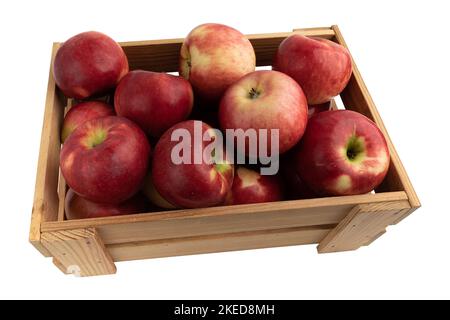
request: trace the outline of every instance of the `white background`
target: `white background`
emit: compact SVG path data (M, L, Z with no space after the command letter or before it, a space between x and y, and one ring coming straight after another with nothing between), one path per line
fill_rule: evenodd
M447 1L281 1L131 1L78 1L72 3L60 1L0 1L0 196L0 298L150 298L155 299L256 298L450 298L449 200L449 89L450 55L448 35L449 26ZM184 37L194 26L206 22L218 22L230 25L245 33L289 31L293 28L339 25L424 206L397 226L390 227L385 235L370 246L354 252L323 255L318 255L313 245L118 263L118 275L82 279L63 275L28 243L28 235L52 41L62 41L81 31L96 30L106 33L118 41Z

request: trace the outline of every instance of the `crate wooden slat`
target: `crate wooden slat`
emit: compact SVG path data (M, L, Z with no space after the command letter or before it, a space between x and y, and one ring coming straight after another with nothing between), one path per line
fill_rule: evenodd
M46 232L42 233L42 243L53 256L54 262L57 267L63 270L65 269L67 273L78 272L80 276L86 276L112 274L116 272L116 267L109 253L106 249L102 240L94 228L89 228L85 229L77 229L64 231Z
M58 206L58 195L57 191L59 166L60 136L61 125L63 118L64 107L66 104L66 100L58 91L53 76L53 61L60 44L54 43L52 49L52 53L48 85L41 140L37 171L34 201L33 203L29 241L45 256L50 256L49 251L41 244L41 224L46 221L53 221L57 218Z
M325 237L332 229L335 225L323 225L315 227L303 227L244 232L171 239L136 242L108 245L107 248L115 261L125 261L139 259L145 259L208 253L276 247L297 245L312 244L316 243Z
M62 222L47 222L42 225L42 232L51 232L94 227L98 230L105 244L110 244L194 236L199 236L237 232L278 229L282 228L316 226L338 224L356 204L383 203L387 201L408 201L405 192L391 192L393 193L370 195L362 195L347 197L339 197L324 199L315 199L295 201L285 201L278 203L270 203L208 208L194 210L178 210L167 212L142 214L118 217L66 221Z
M69 108L72 101L65 98L56 87L50 67L50 73L42 134L30 233L30 241L44 256L53 257L54 264L64 273L78 273L83 276L115 273L114 261L120 261L205 253L318 243L318 252L330 252L352 250L369 244L384 233L386 226L397 223L421 205L404 169L354 61L353 76L341 96L345 107L364 114L375 121L387 138L392 157L390 169L386 179L374 194L302 200L246 205L145 213L133 215L69 221L64 220L64 200L66 187L64 180L59 174L60 131L65 108ZM131 69L140 69L164 72L177 71L179 50L183 39L160 40L125 42L121 43L128 57ZM274 54L281 41L293 33L330 39L346 46L345 42L337 26L318 28L296 29L292 32L247 35L255 49L258 66L270 65ZM52 63L60 44L54 43L52 53Z

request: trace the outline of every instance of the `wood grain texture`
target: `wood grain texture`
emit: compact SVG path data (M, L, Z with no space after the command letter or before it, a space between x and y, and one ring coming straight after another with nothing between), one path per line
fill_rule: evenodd
M387 193L370 194L350 196L335 197L288 201L231 206L165 211L131 215L88 219L80 220L69 220L43 223L42 228L43 232L57 231L93 227L100 227L111 225L136 224L136 223L186 219L193 224L200 218L207 217L234 216L248 214L249 218L257 220L263 214L290 212L295 212L299 210L306 212L310 209L320 216L320 212L325 212L331 208L338 208L344 206L354 206L358 204L405 200L407 200L406 192L391 192Z
M311 244L318 243L331 229L334 225L323 225L325 226L311 227L290 228L264 231L259 231L235 233L220 235L193 237L139 242L109 245L106 247L115 261L123 261L176 256L198 254L220 252L243 250L298 245Z
M55 266L63 273L67 275L67 274L71 274L67 268L58 260L55 258L53 258L52 261ZM73 271L75 271L74 269Z
M333 252L355 250L362 246L368 245L378 238L384 233L387 226L392 224L398 219L400 215L404 214L404 210L408 210L411 208L408 200L400 201L371 204L363 204L355 206L349 213L319 244L318 249L318 253L328 253Z
M88 229L82 229L42 233L42 243L54 258L54 263L58 268L66 273L73 273L82 276L90 276L112 274L116 273L116 268L111 257L105 247L100 237L93 227Z
M396 191L405 190L408 196L411 206L415 208L420 207L420 202L390 138L371 96L352 57L353 73L349 82L345 90L340 94L346 108L362 113L373 120L384 134L388 144L391 155L391 162L388 174L384 181L377 191ZM333 25L332 29L334 30L336 41L348 49L347 45L338 27Z
M60 142L60 129L62 121L65 102L63 97L59 94L53 77L53 61L60 44L54 43L52 50L51 66L50 68L45 109L38 162L34 199L29 237L29 241L45 256L49 256L48 251L40 243L41 224L46 221L53 221L57 220L58 210L58 192L57 194Z
M179 63L179 52L184 39L180 38L178 39L155 40L145 41L120 42L128 58L131 70L139 69L160 72L174 72L178 71ZM284 32L282 33L257 34L247 35L254 48L256 56L256 62L257 66L264 66L271 65L275 53L282 40L294 33L292 32ZM308 36L312 36L326 38L330 38L334 37L334 31L330 28L311 28L307 29L299 29L294 32Z
M350 204L338 207L330 207L266 212L264 213L226 215L210 217L200 217L195 219L189 218L125 224L98 226L99 233L106 244L112 244L139 241L168 239L182 237L212 235L235 232L262 231L293 227L300 227L320 225L338 224L346 215L351 208Z
M76 228L96 227L105 245L133 242L137 242L195 236L204 236L236 232L259 231L293 227L302 227L322 225L337 224L343 219L354 206L360 203L374 203L378 202L407 200L405 192L395 193L358 196L333 198L325 199L318 199L298 201L291 201L253 205L186 210L138 215L84 220L72 220L62 223L53 223L44 227L45 231L67 230L71 227Z
M407 217L419 208L415 207L412 207L412 208L402 210L398 215L398 217L394 222L393 220L392 225L396 225L397 224Z

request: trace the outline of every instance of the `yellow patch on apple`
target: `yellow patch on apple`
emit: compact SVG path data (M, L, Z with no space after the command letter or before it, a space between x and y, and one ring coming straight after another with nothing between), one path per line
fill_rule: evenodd
M349 175L343 174L336 179L335 188L337 191L341 192L345 192L351 188L352 186L352 184L351 179Z
M256 184L259 178L259 174L257 172L243 168L239 168L239 170L237 170L237 174L242 181L242 187L244 188L249 187Z

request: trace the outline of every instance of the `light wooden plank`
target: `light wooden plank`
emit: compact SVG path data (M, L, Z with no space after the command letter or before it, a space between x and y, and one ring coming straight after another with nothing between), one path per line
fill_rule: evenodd
M105 247L101 239L94 228L84 229L50 232L46 232L42 233L42 242L54 258L55 265L61 270L66 273L74 273L81 276L90 276L112 274L116 272L116 268L111 257Z
M32 213L29 240L44 256L49 256L48 251L42 246L40 242L41 224L46 221L53 221L57 219L58 207L58 196L57 192L59 157L59 152L60 146L59 141L60 125L62 121L63 111L63 99L57 93L52 71L54 58L59 47L59 44L55 43L52 49L51 67L50 68L43 125L41 136L41 141L38 161L34 199Z
M354 205L352 204L345 205L302 209L280 210L275 209L268 212L259 212L229 215L209 216L196 218L194 221L192 217L185 219L174 219L126 224L117 224L98 226L98 230L105 244L109 244L172 238L194 236L210 235L237 232L270 230L293 227L301 227L337 224L345 217Z
M397 224L407 217L419 208L414 208L405 209L401 211L398 215L398 217L394 222L393 220L392 225L396 225Z
M363 204L355 206L349 213L320 243L318 247L318 252L321 253L355 250L362 246L369 244L384 233L387 226L391 224L398 219L399 215L403 213L403 210L407 210L411 208L408 200L400 201L371 204Z
M299 32L303 35L311 37L320 37L330 39L334 37L334 31L332 27L326 26L328 27L321 27L301 28L295 28L294 27L293 32Z
M206 236L185 238L160 240L121 244L109 245L106 247L115 261L123 261L176 256L220 252L255 249L286 246L310 244L316 243L326 235L333 226L323 226L319 227L292 228L264 231L234 233L223 235Z
M167 211L123 216L108 217L79 220L70 220L54 222L47 222L42 225L42 230L46 232L73 229L92 227L99 227L116 224L130 224L144 222L151 222L167 220L189 219L196 220L203 217L234 216L244 214L249 214L252 218L259 219L259 215L263 213L281 213L285 211L295 212L295 210L312 209L316 209L319 213L321 208L346 206L350 205L353 206L359 204L406 200L407 198L405 192L388 192L390 193L367 194L361 195L297 200L233 206L228 206L205 208Z
M420 206L420 202L416 193L395 149L373 100L352 57L353 73L347 88L341 93L341 97L347 109L354 110L364 114L375 121L375 122L385 136L391 153L391 167L387 176L380 190L384 191L391 190L405 190L408 196L411 206L416 208ZM333 28L337 42L348 48L348 47L337 25Z
M368 246L378 239L387 232L386 231L385 229L383 230L377 234L371 239L369 237L368 241L363 244L363 246Z
M63 273L66 274L70 274L69 270L58 260L55 258L53 258L52 261L55 266Z
M157 221L123 224L117 224L101 226L97 227L100 234L105 244L111 244L140 241L165 239L194 236L201 236L237 232L260 231L294 227L301 227L322 225L337 224L345 217L352 206L350 204L338 207L312 208L300 210L275 211L255 214L248 213L235 215L226 215L210 217L202 217L195 219L190 218L186 219L176 219Z

